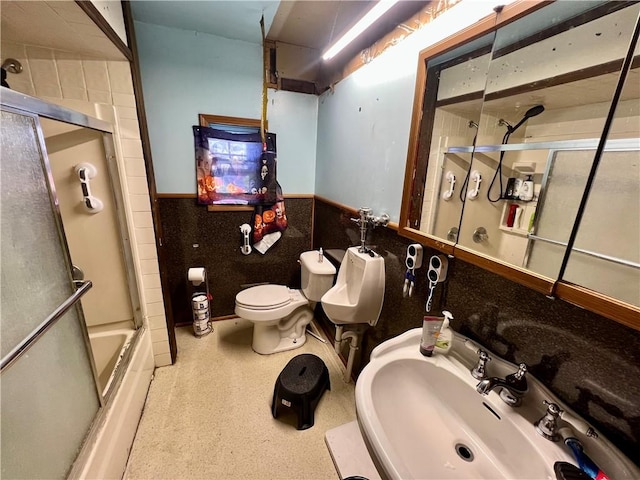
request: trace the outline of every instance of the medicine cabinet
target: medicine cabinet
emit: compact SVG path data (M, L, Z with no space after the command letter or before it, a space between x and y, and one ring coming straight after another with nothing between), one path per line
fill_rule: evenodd
M399 233L412 239L502 275L548 295L557 296L640 330L640 48L636 46L640 3L589 1L563 2L515 2L463 32L420 53Z

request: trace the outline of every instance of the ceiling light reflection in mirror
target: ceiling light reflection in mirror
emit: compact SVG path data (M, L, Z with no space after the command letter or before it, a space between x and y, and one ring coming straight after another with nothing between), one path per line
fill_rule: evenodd
M516 0L499 1L495 0L485 1L461 0L460 2L442 13L430 22L421 26L394 46L392 54L388 55L382 54L374 61L357 70L353 75L353 79L359 86L366 87L388 84L408 76L415 78L416 71L415 67L417 52L435 44L450 36L452 32L466 28L492 13L497 6L510 4Z

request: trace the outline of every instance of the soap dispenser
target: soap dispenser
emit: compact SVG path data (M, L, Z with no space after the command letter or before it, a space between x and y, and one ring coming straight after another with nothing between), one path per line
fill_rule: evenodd
M444 354L448 353L452 346L453 342L453 336L451 328L449 326L453 316L449 311L442 311L444 318L440 331L435 344L436 352Z
M523 201L532 201L534 194L534 184L531 175L527 175L526 180L522 184L522 186L519 191L519 199Z

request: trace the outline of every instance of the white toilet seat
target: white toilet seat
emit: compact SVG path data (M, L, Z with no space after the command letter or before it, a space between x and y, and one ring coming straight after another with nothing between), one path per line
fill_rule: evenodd
M286 305L291 302L291 295L288 288L282 285L260 285L243 290L236 295L236 304L246 308L258 310L266 310L274 308L278 308Z
M308 300L304 296L300 290L293 290L281 285L260 285L239 292L236 296L236 301L235 312L239 317L256 322L265 321L274 321L282 319L298 308L309 304Z

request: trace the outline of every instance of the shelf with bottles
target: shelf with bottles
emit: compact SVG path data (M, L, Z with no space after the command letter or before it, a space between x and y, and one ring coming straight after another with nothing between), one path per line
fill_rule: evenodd
M508 233L526 237L530 233L535 216L537 205L537 197L530 201L525 201L516 199L510 200L504 200L500 224L499 229Z

